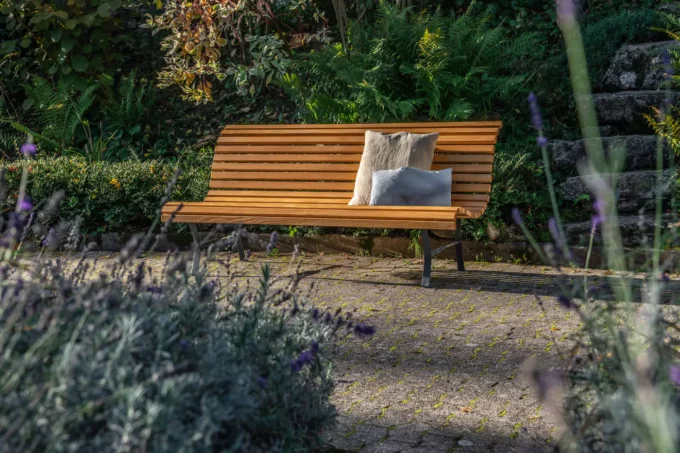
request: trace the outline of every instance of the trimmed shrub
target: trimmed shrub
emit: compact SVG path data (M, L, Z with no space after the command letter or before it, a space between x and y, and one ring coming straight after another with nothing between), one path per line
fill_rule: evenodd
M98 232L146 229L156 215L166 188L176 171L180 170L177 182L173 189L171 198L184 201L201 201L207 193L210 168L209 162L199 162L194 166L178 165L158 160L144 161L130 160L118 163L102 162L89 163L82 157L58 157L54 158L42 158L30 161L22 160L3 163L0 167L4 170L8 188L7 197L2 200L2 207L6 209L16 204L22 171L27 165L30 177L28 181L27 192L36 206L44 205L57 190L65 191L65 199L59 210L59 220L70 221L82 216L82 229L86 232Z

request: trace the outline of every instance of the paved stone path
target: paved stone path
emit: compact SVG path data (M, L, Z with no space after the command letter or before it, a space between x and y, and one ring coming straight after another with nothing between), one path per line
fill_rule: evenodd
M333 400L339 412L339 425L329 436L329 441L337 450L383 453L514 451L550 451L558 433L551 417L539 403L520 370L526 359L533 357L546 366L559 364L570 348L569 333L577 329L577 316L559 307L555 300L557 275L550 268L503 264L469 263L467 272L457 272L453 262L435 261L432 289L419 287L422 263L416 260L331 255L304 257L305 285L315 284L312 301L317 307L331 310L355 311L354 318L378 327L377 335L367 341L349 335L338 343L335 355L335 374L337 385ZM268 261L277 274L292 272L293 266L284 258L255 258L247 266L247 275L256 276L263 261ZM544 301L545 311L538 305L536 295Z

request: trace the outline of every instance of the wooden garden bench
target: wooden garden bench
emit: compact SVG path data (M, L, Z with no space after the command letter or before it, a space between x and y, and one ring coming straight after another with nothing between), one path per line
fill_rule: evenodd
M168 203L162 209L163 220L189 223L198 249L197 224L234 224L240 229L242 225L255 224L275 225L415 229L421 230L424 253L423 287L429 285L432 257L450 246L455 246L458 269L464 270L461 227L461 220L482 216L489 201L495 145L502 122L465 122L323 125L228 125L221 133L216 146L208 195L202 202ZM364 145L365 130L393 133L403 131L415 133L439 132L432 169L452 168L451 207L377 206L347 206L354 189L354 183ZM429 230L455 230L455 242L435 250L430 249ZM245 259L241 237L237 234L237 247L240 258Z

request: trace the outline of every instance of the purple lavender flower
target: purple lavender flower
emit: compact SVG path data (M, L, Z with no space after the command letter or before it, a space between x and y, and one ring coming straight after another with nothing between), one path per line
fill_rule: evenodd
M363 324L356 324L354 327L354 334L360 337L366 337L374 335L376 331L376 327L370 326Z
M664 73L665 71L664 78L666 80L670 80L675 73L675 69L672 63L672 59L669 50L666 48L662 54L662 61L664 65Z
M540 130L543 128L543 124L542 117L540 109L538 102L537 97L534 92L531 92L528 97L529 106L531 114L531 124L535 129Z
M314 347L315 341L312 345L312 349L303 351L297 359L291 360L290 365L292 371L297 373L297 372L301 371L303 367L312 363L315 354ZM318 352L318 343L316 348Z
M185 350L189 348L190 344L189 340L183 339L179 342L181 348Z
M248 260L249 260L251 256L251 252L248 248L245 252L245 259Z
M276 245L276 244L278 240L278 235L277 231L273 231L270 236L270 243Z
M557 19L559 24L566 24L575 21L577 9L574 0L557 0Z
M603 200L596 200L593 204L593 208L597 214L592 217L593 230L597 229L597 227L605 221L606 217L605 208L606 208L605 204Z
M298 359L303 365L305 365L310 364L313 360L314 355L311 350L304 350L300 355Z
M323 318L323 321L326 323L330 323L332 320L332 315L328 312L326 312Z
M267 379L261 376L256 379L257 383L261 388L265 388L267 385Z
M30 198L26 194L22 199L19 204L20 210L26 212L26 211L30 211L33 209L33 205L31 202Z
M558 298L558 302L563 308L568 309L572 308L573 304L572 300L568 297L564 295L560 295Z
M319 348L319 344L317 341L313 341L311 346L311 350L313 354L314 354L318 353L320 346Z
M54 228L50 228L47 235L42 242L42 245L51 249L56 249L58 246L60 241L57 230Z
M513 220L514 221L516 225L521 226L523 225L523 220L521 216L520 212L517 208L513 208L512 210L512 214Z
M23 155L27 157L32 157L36 155L37 149L36 145L32 143L26 143L21 146L20 151Z
M162 294L163 291L161 287L152 285L147 287L147 291L152 294ZM47 242L47 238L43 241L43 245L47 245L45 243Z
M314 308L312 311L312 316L314 320L318 320L320 315L319 312L318 308Z
M562 242L563 242L558 230L557 225L556 219L553 217L551 217L548 222L548 228L551 235L553 239L558 246L562 244Z
M548 141L547 137L543 136L539 136L538 138L537 136L537 145L540 147L545 147L548 145Z
M673 384L677 386L680 386L680 365L674 365L670 367L669 375L670 379Z
M296 373L300 372L303 366L303 364L297 360L291 360L290 365L291 370L295 373Z

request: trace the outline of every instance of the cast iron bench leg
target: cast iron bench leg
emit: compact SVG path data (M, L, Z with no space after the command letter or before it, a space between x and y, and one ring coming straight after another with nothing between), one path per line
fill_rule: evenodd
M424 254L424 267L421 284L422 287L429 287L430 283L431 272L432 258L432 253L428 230L421 230L422 243Z
M459 272L465 270L463 255L462 230L461 225L461 219L457 219L456 222L455 238L456 244L456 259Z
M193 250L193 255L192 268L191 273L195 275L198 273L200 262L200 240L196 224L190 222L189 227L193 238L193 242L192 246Z
M242 229L243 225L238 225L235 230L236 234L236 243L237 249L239 256L240 261L244 261L245 259L245 254L243 241L242 234Z

